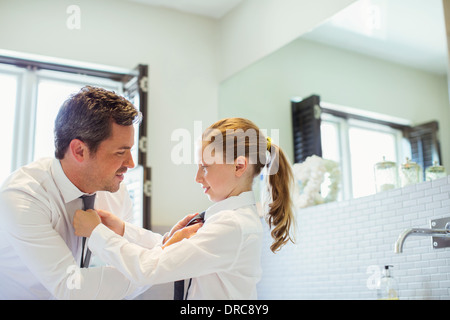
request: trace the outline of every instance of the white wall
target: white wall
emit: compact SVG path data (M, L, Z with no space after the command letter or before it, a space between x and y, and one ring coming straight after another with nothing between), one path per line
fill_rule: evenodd
M322 101L379 113L410 120L412 124L418 124L437 119L440 124L441 147L445 166L450 168L450 129L447 124L450 120L450 109L446 76L438 75L422 71L317 43L300 38L221 83L219 95L219 117L236 116L248 117L262 128L280 128L280 146L293 158L291 111L290 98L297 96L306 97L312 94L320 95Z

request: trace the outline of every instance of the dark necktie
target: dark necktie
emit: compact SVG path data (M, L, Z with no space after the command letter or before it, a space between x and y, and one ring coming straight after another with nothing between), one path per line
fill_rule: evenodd
M80 267L83 268L88 268L89 266L90 259L91 255L91 252L86 246L86 237L82 237L82 250ZM95 198L95 194L91 195L84 195L80 197L83 201L83 210L88 211L86 210L93 209L94 209ZM86 247L86 254L84 254L85 248Z
M184 293L184 280L174 281L174 300L185 300L187 297L187 291L186 293L186 297L183 297ZM205 212L203 212L197 215L186 224L186 227L204 221L204 218ZM188 291L192 280L192 279L190 279L188 289Z

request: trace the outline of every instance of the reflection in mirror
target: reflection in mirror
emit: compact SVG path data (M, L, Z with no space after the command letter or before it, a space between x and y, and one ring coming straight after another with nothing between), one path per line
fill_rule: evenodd
M447 74L447 52L444 15L441 0L359 0L342 11L328 21L302 37L329 45L391 61L439 74Z
M354 3L309 33L304 35L303 38L323 43L329 45L406 65L442 75L447 74L447 52L445 28L442 0L359 0Z
M445 75L447 68L447 53L442 5L440 0L429 1L383 0L361 0L354 3L331 19L308 34L304 38L416 68L432 73ZM376 176L382 173L373 170L383 157L398 164L399 169L405 156L414 160L414 164L423 170L436 162L443 162L438 139L434 141L423 136L420 137L420 150L416 150L415 141L411 141L408 126L401 130L406 141L402 143L400 131L396 128L382 127L373 129L369 128L371 120L356 127L348 124L346 119L353 117L347 113L343 115L339 121L323 119L321 124L323 157L327 158L329 144L327 140L336 140L339 151L336 161L340 162L342 175L346 176L346 186L340 192L344 198L355 198L375 193ZM340 128L333 133L329 133L329 125L334 122L340 124ZM399 177L393 177L392 188L401 187ZM375 115L371 118L375 121L382 120ZM423 173L417 181L422 181ZM294 140L294 150L296 145Z
M321 97L321 107L342 109L361 115L368 115L412 127L437 120L440 124L438 133L441 145L442 164L450 168L450 129L446 124L450 119L450 109L447 85L447 55L444 17L441 0L359 0L315 29L220 84L219 117L242 116L250 118L264 128L280 128L280 144L294 160L290 99L294 97L306 97L316 94ZM347 190L348 198L366 195L375 192L375 183L363 178L362 173L354 173L353 177L342 177L342 190ZM373 164L382 160L381 153L395 153L398 164L405 162L408 152L401 153L383 149L386 144L375 138L374 142L360 143L357 149L363 154L368 155L375 149L380 149L365 173L373 179L374 173ZM353 154L348 156L347 165L349 171L358 169L354 164L369 161L352 159ZM339 125L328 120L327 133ZM336 137L329 137L321 146L325 149L330 144L329 139L336 142ZM323 150L323 154L338 154L337 150ZM361 136L354 130L350 130L354 137Z

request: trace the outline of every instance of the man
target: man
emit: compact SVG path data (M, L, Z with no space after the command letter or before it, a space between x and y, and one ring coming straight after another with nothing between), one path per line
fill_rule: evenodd
M122 181L127 170L134 167L131 151L134 141L134 124L140 121L141 114L129 101L107 90L87 86L71 97L62 105L55 122L55 159L42 159L21 168L7 179L2 189L2 195L9 208L0 213L0 299L119 299L141 292L116 269L111 267L80 268L80 262L89 260L86 239L75 236L72 223L75 212L81 209L87 210L81 197L95 195L95 208L112 212L126 222L132 216L132 202ZM136 238L136 227L125 222L123 237L131 235ZM156 246L162 244L162 235L151 233L151 245Z

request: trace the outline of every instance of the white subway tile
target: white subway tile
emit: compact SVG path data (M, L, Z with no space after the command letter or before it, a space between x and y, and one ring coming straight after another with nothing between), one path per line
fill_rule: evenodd
M434 201L436 202L427 203L426 206L426 210L436 209L437 208L441 208L442 206L441 202L439 201Z
M444 192L442 193L436 194L432 196L433 201L437 201L446 200L450 198L449 194L448 192Z
M437 186L442 186L448 184L448 179L444 178L440 178L442 179L433 180L431 181L432 185L433 188Z
M394 264L394 275L399 282L401 299L450 299L450 249L432 249L431 238L410 237L406 240L402 254L393 253L394 244L402 230L413 227L428 228L430 219L450 216L450 177L400 189L396 189L368 197L299 210L297 245L286 246L276 256L268 250L263 250L262 263L264 276L258 286L259 297L263 299L375 299L376 292L367 288L366 283L371 274L366 273L367 267L371 265L381 270L384 264ZM265 247L270 245L270 235L266 231L265 238Z

